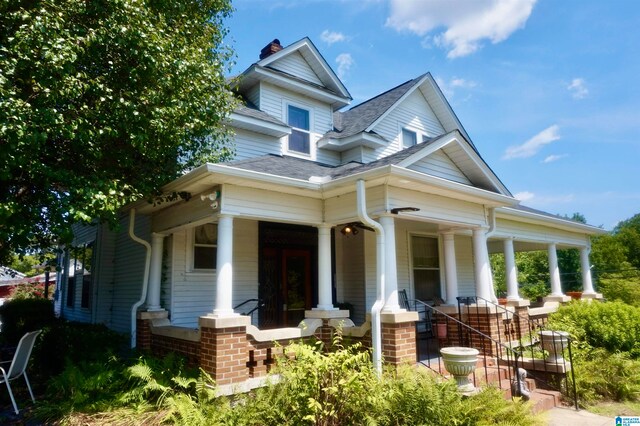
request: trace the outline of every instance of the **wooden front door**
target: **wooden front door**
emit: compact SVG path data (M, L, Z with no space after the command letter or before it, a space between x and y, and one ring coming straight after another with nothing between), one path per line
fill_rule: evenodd
M311 309L311 281L310 260L311 256L310 251L305 249L291 250L286 249L282 251L282 302L283 322L286 326L295 327L304 319L305 310Z
M260 256L259 265L259 289L258 296L263 305L259 312L259 328L264 329L293 326L297 326L304 318L304 311L311 308L317 301L317 248L318 234L316 228L294 225L260 222L259 249Z

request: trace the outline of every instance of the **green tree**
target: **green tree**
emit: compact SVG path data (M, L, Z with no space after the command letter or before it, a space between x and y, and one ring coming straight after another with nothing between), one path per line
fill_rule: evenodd
M640 268L640 213L628 219L619 223L613 230L613 234L622 244L625 248L627 261L635 268Z
M231 154L227 132L222 124L235 103L224 76L233 54L223 43L226 30L222 23L232 10L228 0L171 1L167 0L60 0L55 2L16 0L0 0L0 220L0 264L8 261L12 253L24 253L70 240L70 223L95 220L115 222L119 208L135 200L159 196L161 187L185 170L203 162L218 160Z

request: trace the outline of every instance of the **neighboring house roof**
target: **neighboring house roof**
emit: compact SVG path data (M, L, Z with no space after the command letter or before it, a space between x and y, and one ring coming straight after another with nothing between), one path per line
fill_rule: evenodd
M8 267L0 266L0 282L3 281L10 281L23 278L26 276L24 274L20 272Z

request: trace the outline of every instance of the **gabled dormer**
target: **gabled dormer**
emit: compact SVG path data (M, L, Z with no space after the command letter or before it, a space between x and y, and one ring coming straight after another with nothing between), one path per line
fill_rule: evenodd
M283 136L281 153L313 160L336 162L339 157L333 153L329 153L329 159L322 158L317 151L317 141L325 134L333 129L333 113L348 104L352 99L348 91L311 41L306 37L286 47L282 47L276 38L261 50L259 60L242 73L235 88L257 110L290 127L289 135L285 135L284 129L279 128L277 132L271 129L269 134ZM246 117L238 117L242 122Z
M468 141L470 139L430 73L426 73L362 103L344 112L335 112L334 117L334 130L326 134L319 142L319 148L340 152L344 161L353 160L365 162L376 160L451 131L458 130Z

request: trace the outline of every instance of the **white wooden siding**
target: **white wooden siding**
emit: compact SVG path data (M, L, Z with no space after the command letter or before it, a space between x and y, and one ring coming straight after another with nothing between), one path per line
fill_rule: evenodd
M261 110L286 123L287 123L286 110L286 105L290 104L310 110L310 130L311 134L310 141L312 145L311 154L310 158L315 161L332 165L336 165L340 163L340 153L326 150L317 149L317 141L327 132L333 129L332 112L331 107L327 104L311 98L278 87L267 83L261 83ZM286 143L287 139L286 137L281 140Z
M401 131L404 126L425 135L432 137L443 134L445 130L433 112L429 104L419 90L416 90L402 102L398 105L379 123L374 127L374 131L392 142L387 147L376 150L376 158L381 158L397 152L402 149ZM421 135L419 135L419 142L422 140Z
M341 153L341 162L344 164L351 162L363 162L363 147L356 147L349 150L345 151Z
M356 324L360 324L364 322L366 312L365 307L365 284L364 233L360 233L355 236L346 237L336 231L336 273L338 278L336 287L337 299L340 302L344 302L351 303L354 308L350 316Z
M260 86L261 85L257 84L256 85L252 87L247 91L244 94L250 102L254 104L256 107L260 109Z
M195 196L187 201L181 201L176 204L166 208L153 216L153 221L152 226L153 232L162 232L180 226L196 222L213 216L214 212L211 206L211 202L201 200L199 196Z
M475 296L475 284L474 267L472 243L472 239L470 236L456 235L454 240L456 256L456 265L458 284L458 292L459 296Z
M377 293L377 285L376 236L374 232L363 232L365 241L364 243L365 273L365 311L369 313L375 301Z
M284 138L278 138L260 134L241 129L235 129L235 155L234 160L242 160L270 154L283 155L283 144Z
M173 251L174 255L172 280L171 321L173 325L194 328L198 327L198 317L212 312L215 306L216 288L216 273L198 273L188 272L187 253L192 248L187 246L186 234L193 231L189 229L173 233ZM233 225L233 302L234 306L248 299L258 297L258 222L249 220L235 219Z
M321 81L306 61L299 52L294 52L270 64L270 67L287 73L319 85L323 85L322 81Z
M404 206L411 206L419 208L421 210L415 214L425 218L440 221L466 224L471 225L486 225L486 221L484 211L484 207L481 205L432 194L418 193L410 190L393 187L389 187L389 202L391 207Z
M309 224L322 223L323 219L322 200L277 192L234 185L224 185L223 206L224 211L231 212L242 216L259 218L267 220Z
M131 329L131 306L140 299L144 273L146 250L142 245L133 241L128 234L129 222L128 217L121 219L120 230L116 237L115 246L115 254L113 267L114 271L114 278L113 295L111 309L112 321L111 326L114 330L125 333L129 333ZM134 231L135 235L150 242L150 220L148 216L136 215Z
M464 184L472 185L472 183L456 165L442 150L438 150L419 161L407 167L412 170Z
M324 207L326 221L330 223L343 223L354 220L357 216L357 206L356 193L354 192L326 199ZM367 212L381 212L385 207L384 202L384 187L378 186L371 188L366 188ZM355 182L354 187L355 190Z

